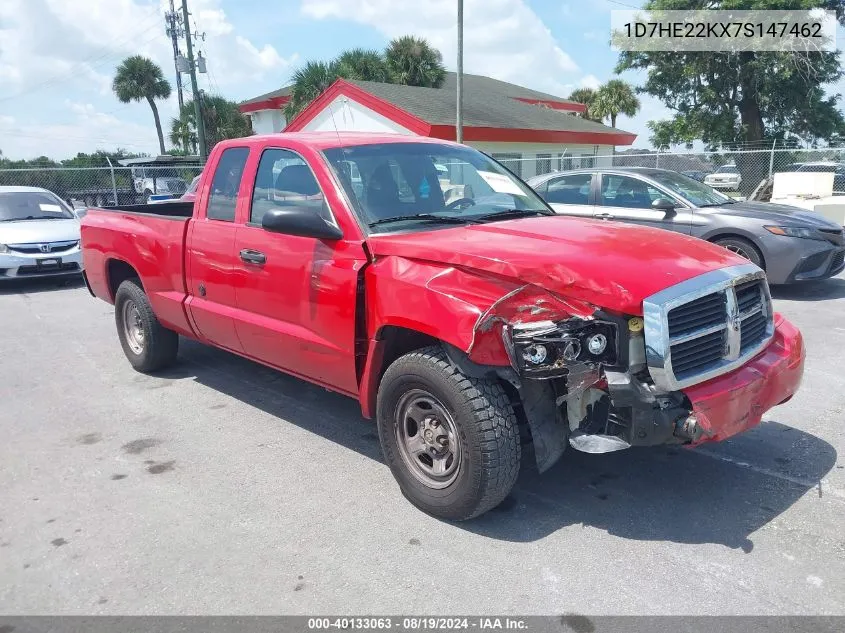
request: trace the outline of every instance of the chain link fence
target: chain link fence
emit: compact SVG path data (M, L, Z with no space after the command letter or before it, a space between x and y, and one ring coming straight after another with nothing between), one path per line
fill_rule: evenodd
M46 167L0 169L0 186L25 186L40 187L53 192L73 207L81 207L144 203L152 195L179 197L185 192L193 179L201 173L203 165L183 165L174 166L133 168L127 167L96 167L92 168Z
M644 167L668 169L683 173L697 180L705 182L729 195L747 196L766 178L779 172L810 171L825 171L835 173L834 184L834 193L845 193L845 148L805 149L776 149L708 152L667 152L628 150L613 155L563 152L516 156L494 155L497 160L524 179L553 172L592 167Z

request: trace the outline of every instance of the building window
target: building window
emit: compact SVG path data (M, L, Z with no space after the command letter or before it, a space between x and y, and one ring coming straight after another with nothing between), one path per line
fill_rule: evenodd
M552 154L536 154L536 175L541 175L549 173L552 171L551 162Z
M518 176L522 178L522 155L518 153L493 153L492 157Z

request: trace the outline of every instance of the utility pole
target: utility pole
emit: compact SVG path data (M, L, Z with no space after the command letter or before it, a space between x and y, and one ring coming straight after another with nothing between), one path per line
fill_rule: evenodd
M458 58L457 60L456 95L456 140L459 144L463 142L463 133L462 129L463 123L462 101L463 85L463 0L458 0L457 17Z
M200 100L201 96L198 86L196 75L196 66L193 54L189 16L187 4L187 0L182 0L182 7L184 27L186 39L186 49L192 88L196 122L200 158L203 163L206 161L207 153L204 124Z
M178 101L180 112L184 103L181 73L179 70L178 61L180 54L178 39L181 35L181 31L179 24L181 21L175 10L174 4L174 0L170 0L170 11L164 15L167 25L166 33L171 38L173 50L174 64L176 71L176 82Z

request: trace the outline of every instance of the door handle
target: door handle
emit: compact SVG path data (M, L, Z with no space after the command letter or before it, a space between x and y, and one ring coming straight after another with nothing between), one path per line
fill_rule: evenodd
M257 265L262 265L266 263L266 255L262 252L250 249L244 249L240 251L240 257L244 262Z
M615 218L616 217L612 214L608 213L599 213L595 214L596 219L597 218L606 220L610 220Z

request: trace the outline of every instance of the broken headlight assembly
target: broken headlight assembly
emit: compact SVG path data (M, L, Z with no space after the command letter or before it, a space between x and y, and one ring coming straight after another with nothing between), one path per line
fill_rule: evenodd
M521 375L537 378L563 376L569 366L584 364L597 364L615 366L619 361L617 324L607 321L572 319L567 321L559 322L546 321L511 325L505 333L506 345L510 348L511 360L514 367Z

